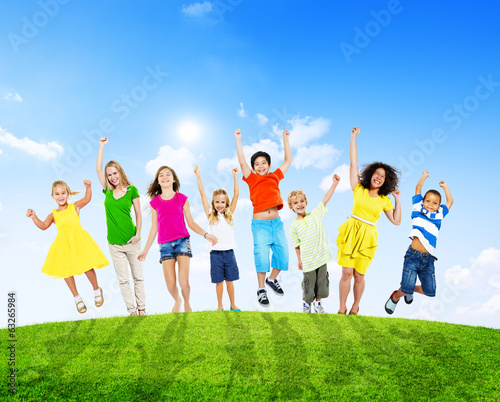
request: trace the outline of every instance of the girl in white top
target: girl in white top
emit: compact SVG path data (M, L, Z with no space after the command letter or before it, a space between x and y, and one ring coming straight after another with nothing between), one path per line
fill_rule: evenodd
M216 290L218 305L218 310L223 310L222 295L223 297L223 283L225 280L228 295L230 300L230 311L241 311L235 304L234 295L234 286L233 281L239 279L239 272L233 249L236 248L233 226L234 225L233 216L236 207L239 194L239 187L237 178L238 168L232 169L234 180L234 193L233 198L230 203L228 193L223 189L218 189L214 190L210 207L203 186L200 175L200 169L196 165L194 172L197 178L198 187L201 197L205 213L209 221L208 232L217 237L218 243L212 247L210 254L211 272L211 281L216 284Z

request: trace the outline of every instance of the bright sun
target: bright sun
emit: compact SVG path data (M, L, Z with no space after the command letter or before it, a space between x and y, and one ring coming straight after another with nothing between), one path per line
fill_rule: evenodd
M200 127L196 122L192 121L184 121L179 124L178 129L178 133L183 140L190 142L198 138L198 137L200 133Z

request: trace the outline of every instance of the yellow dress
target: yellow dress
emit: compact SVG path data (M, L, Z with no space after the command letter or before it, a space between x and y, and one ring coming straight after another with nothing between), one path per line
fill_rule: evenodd
M49 276L56 278L64 278L81 274L93 268L101 268L110 264L106 257L86 230L81 227L80 220L75 208L74 204L69 204L67 208L59 212L56 209L52 210L58 233L50 248L44 264L42 268L42 272Z
M336 240L338 249L337 261L340 266L354 269L361 274L365 274L375 254L376 248L378 244L378 237L376 225L371 225L353 217L351 217L339 227L339 234ZM379 219L382 211L388 211L394 208L390 198L386 196L370 197L369 190L363 187L359 181L353 193L354 198L352 214L362 219L375 224Z

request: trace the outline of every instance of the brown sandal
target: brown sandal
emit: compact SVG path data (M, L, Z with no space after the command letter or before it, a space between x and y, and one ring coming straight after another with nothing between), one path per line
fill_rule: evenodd
M347 311L343 312L342 312L339 310L337 314L340 315L346 315Z
M349 315L358 315L359 311L359 305L358 308L356 312L355 312L351 309L349 313Z

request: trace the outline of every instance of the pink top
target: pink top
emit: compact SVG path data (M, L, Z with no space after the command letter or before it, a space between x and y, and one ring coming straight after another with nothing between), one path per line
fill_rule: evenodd
M160 244L169 242L186 237L190 237L189 233L186 227L184 216L183 207L188 197L180 193L176 193L172 199L168 200L163 200L160 195L157 196L150 201L151 207L156 210L157 214L158 228L158 243Z

